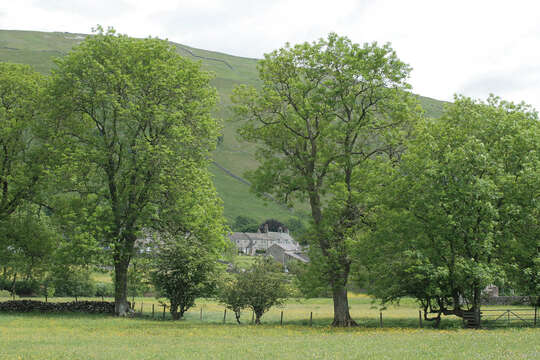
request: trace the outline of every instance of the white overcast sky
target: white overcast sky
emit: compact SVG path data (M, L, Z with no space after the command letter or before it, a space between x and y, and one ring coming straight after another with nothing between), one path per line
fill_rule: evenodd
M442 100L451 100L455 93L484 99L491 93L516 102L525 101L540 111L540 1L428 0L335 0L331 1L307 0L115 0L0 0L0 29L55 31L87 33L97 24L115 27L118 32L137 37L156 36L199 48L223 52L234 55L258 58L288 42L293 43L315 40L332 32L349 37L353 42L362 43L376 41L380 43L390 42L400 58L414 68L410 80L416 93Z

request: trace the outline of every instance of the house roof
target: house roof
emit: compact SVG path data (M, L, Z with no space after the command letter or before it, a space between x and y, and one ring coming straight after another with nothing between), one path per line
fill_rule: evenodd
M299 246L295 244L283 243L276 243L269 247L272 247L276 246L281 248L286 252L291 251L295 251L299 250Z
M229 236L232 241L241 240L247 241L251 240L256 241L275 241L290 242L294 242L294 240L288 233L282 232L253 233L233 232Z

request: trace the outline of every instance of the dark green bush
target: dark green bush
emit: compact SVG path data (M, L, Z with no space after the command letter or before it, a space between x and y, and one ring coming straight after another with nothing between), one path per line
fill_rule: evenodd
M38 281L34 280L23 280L19 281L16 281L15 286L15 294L22 297L26 297L35 296L39 295L40 288L40 284Z
M15 295L22 296L26 297L39 295L40 285L39 281L33 280L17 280L15 284ZM7 291L11 293L12 289L12 280L3 278L0 278L0 290Z
M55 291L54 295L57 297L69 297L80 296L91 297L96 295L96 286L95 282L91 277L89 271L81 268L64 267L56 268L51 275L51 283L53 284Z

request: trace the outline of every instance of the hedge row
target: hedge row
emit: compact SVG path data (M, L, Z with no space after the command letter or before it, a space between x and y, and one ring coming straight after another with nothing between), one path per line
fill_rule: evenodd
M46 302L30 300L16 300L12 301L0 302L0 311L9 312L31 312L35 311L40 312L74 312L91 313L114 314L114 303L110 302L92 301L63 302L61 303Z

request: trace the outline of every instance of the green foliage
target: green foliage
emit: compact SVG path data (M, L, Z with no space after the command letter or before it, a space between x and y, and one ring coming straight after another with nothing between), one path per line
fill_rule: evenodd
M51 225L48 217L38 208L25 203L24 206L20 206L14 213L9 216L8 220L0 221L0 230L4 236L0 240L0 263L4 266L7 271L4 275L19 280L23 279L40 280L44 275L50 266L56 259L56 247L59 240L57 235Z
M347 285L351 261L351 246L355 241L357 232L362 231L369 224L371 180L374 169L382 162L397 158L402 150L401 143L410 128L410 120L416 116L417 107L416 100L407 91L410 87L406 82L410 68L399 60L389 45L366 44L362 46L331 33L327 39L282 48L266 55L258 67L262 86L260 90L245 86L236 88L232 98L236 115L247 122L238 128L242 138L258 144L257 158L261 164L256 170L246 174L257 194L269 193L289 206L308 200L311 209L312 227L306 238L310 238L310 248L321 253L320 273L331 286L336 304L335 325L348 326L354 323L350 318L347 303Z
M96 295L96 285L91 276L91 271L84 268L73 266L57 266L52 271L48 280L54 288L54 295L58 297L88 297Z
M462 315L463 309L479 309L482 289L489 284L506 282L505 269L522 268L520 279L514 277L512 281L538 294L538 267L534 265L539 249L538 205L534 199L539 192L540 127L537 115L526 106L508 103L491 96L486 103L457 96L454 105L449 106L439 121L427 120L419 124L399 167L390 168L380 177L388 179L380 195L387 200L378 215L377 228L356 251L370 274L369 290L384 303L396 301L405 296L415 297L425 309L437 314L437 322L441 314Z
M289 295L289 289L287 286L287 279L280 264L269 258L263 257L259 257L255 264L247 270L238 272L233 279L229 279L222 285L218 295L219 300L235 313L238 323L240 323L240 309L249 308L255 313L255 324L260 324L260 320L263 314L269 310L273 306L281 305Z
M256 220L250 217L246 216L238 215L240 216L237 216L234 223L231 228L232 231L239 232L257 232L258 226L258 224Z
M95 296L100 297L110 297L114 295L114 288L113 284L109 283L98 282L95 287L96 291Z
M3 164L0 170L0 184L3 190L0 194L0 221L6 221L25 201L34 199L43 176L49 155L37 136L37 127L40 123L41 93L43 89L44 77L33 71L29 66L12 64L0 62L0 141L2 145L0 152L0 160Z
M207 172L209 156L217 141L219 126L209 113L216 102L216 90L209 85L210 75L200 70L200 66L178 55L168 42L156 39L135 39L98 28L96 35L87 38L69 54L57 61L48 90L51 105L50 118L50 141L63 160L56 170L58 182L57 187L69 191L57 198L64 222L74 226L64 227L74 229L66 236L78 238L76 243L88 244L89 249L107 248L115 266L115 295L118 314L124 314L127 309L127 273L135 242L147 229L176 233L196 230L207 235L200 237L218 246L222 241L224 230L220 204Z
M298 290L303 298L311 298L332 297L332 292L328 283L320 273L318 270L320 270L321 266L314 266L298 261L288 261L287 267L290 274L294 275L293 281L294 285ZM310 261L316 261L316 258L310 258ZM315 252L311 252L312 255Z
M267 227L269 232L277 232L282 231L283 233L286 229L286 226L282 223L279 221L275 219L267 219L258 227L259 231L263 232Z
M216 285L216 253L207 249L208 245L196 239L190 239L190 234L174 238L166 239L155 249L154 266L151 276L159 297L166 297L170 303L170 311L174 321L182 318L185 312L195 304L195 300L200 297L207 297L212 295Z

